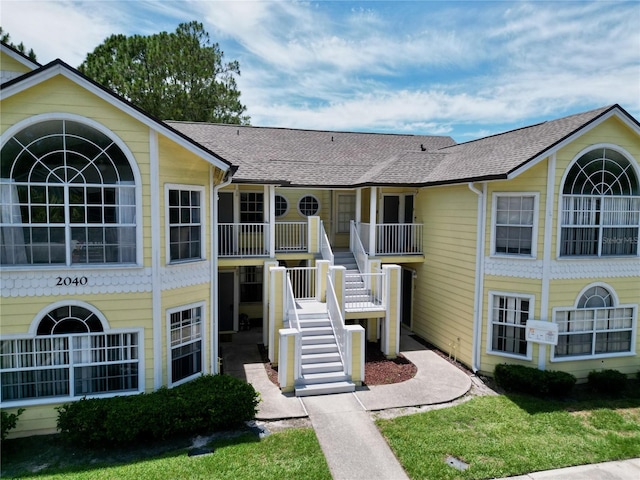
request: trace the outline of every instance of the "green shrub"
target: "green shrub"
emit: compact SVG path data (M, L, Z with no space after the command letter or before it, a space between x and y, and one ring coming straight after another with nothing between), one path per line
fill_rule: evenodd
M513 392L524 393L536 396L550 396L561 397L570 394L576 382L576 377L566 372L554 371L544 371L534 368L520 365L500 364L494 368L494 379L498 385L507 391Z
M205 375L172 389L162 388L155 392L136 395L93 399L85 399L65 404L58 408L58 430L72 443L80 443L92 446L105 445L125 445L141 441L160 440L177 435L188 435L225 429L237 426L255 417L259 396L252 386L236 378L225 375Z
M618 394L626 388L627 376L618 370L608 369L607 370L597 371L591 371L588 376L588 384L595 392L614 395Z
M6 411L0 411L0 439L5 440L7 436L9 431L15 428L17 424L18 418L24 411L24 408L21 408L15 413L8 414Z

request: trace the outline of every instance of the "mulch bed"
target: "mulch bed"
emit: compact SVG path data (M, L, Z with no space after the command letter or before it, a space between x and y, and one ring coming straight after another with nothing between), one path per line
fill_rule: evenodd
M418 368L400 353L396 359L387 359L382 353L377 343L367 342L365 358L365 377L364 384L369 386L376 385L383 385L403 382L415 376ZM272 383L278 385L278 369L269 362L266 350L263 345L258 345L265 367L268 376Z

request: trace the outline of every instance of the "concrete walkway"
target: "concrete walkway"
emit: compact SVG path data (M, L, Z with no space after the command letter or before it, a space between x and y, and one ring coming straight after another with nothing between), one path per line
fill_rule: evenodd
M361 387L354 393L299 398L291 394L284 394L269 380L257 347L263 341L260 329L235 334L232 342L221 342L223 372L240 378L252 384L261 396L256 419L270 422L297 419L311 422L334 479L339 480L404 480L408 477L373 422L371 412L448 403L462 396L470 390L472 381L470 377L433 351L426 348L403 331L400 346L401 353L417 366L418 371L415 377L399 384ZM640 480L640 459L627 460L538 472L510 478L511 480Z
M408 479L408 477L369 415L353 393L304 397L303 401L334 480Z

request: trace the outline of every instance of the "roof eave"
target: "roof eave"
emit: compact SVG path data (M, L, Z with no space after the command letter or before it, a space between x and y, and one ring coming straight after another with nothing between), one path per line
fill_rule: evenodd
M0 91L0 100L3 100L56 76L61 75L91 92L103 100L138 120L150 128L170 139L211 164L225 172L232 169L233 164L190 138L159 119L147 113L127 100L101 85L60 60L55 60L48 64L2 84Z
M608 108L595 117L554 143L523 162L518 166L507 172L507 178L511 179L516 177L545 159L576 139L577 137L594 128L610 118L616 116L640 135L640 123L617 103Z

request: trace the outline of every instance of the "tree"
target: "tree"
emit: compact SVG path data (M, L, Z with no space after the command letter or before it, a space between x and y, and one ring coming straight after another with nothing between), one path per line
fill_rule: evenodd
M129 37L121 34L110 36L87 57L79 68L81 72L117 93L152 115L164 120L178 120L241 124L248 124L250 117L243 115L247 108L240 101L240 92L237 88L235 76L240 74L239 62L235 61L223 63L223 54L217 43L211 43L208 35L200 22L181 23L174 33L163 32L147 36L134 35Z
M16 45L11 42L10 35L9 33L4 31L0 25L0 41L8 45L26 56L31 60L35 62L37 61L35 52L31 48L28 52L24 51L27 50L22 42Z

